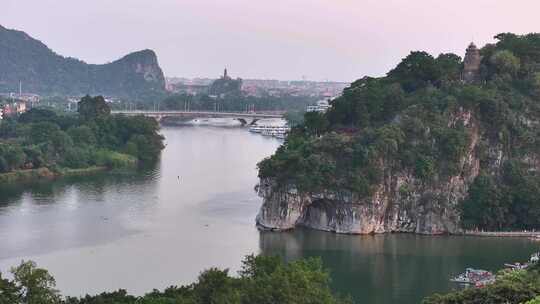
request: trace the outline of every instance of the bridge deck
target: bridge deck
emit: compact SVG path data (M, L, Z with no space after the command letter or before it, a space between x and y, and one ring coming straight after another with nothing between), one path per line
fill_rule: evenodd
M284 113L263 113L233 112L223 112L201 111L112 111L112 114L135 115L139 115L159 117L168 116L195 116L200 115L200 116L223 117L232 117L239 118L243 117L258 118L282 118Z

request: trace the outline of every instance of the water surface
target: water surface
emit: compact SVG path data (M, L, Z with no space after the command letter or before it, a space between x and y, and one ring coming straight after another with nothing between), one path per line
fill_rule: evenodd
M89 177L73 178L22 186L0 186L0 270L4 271L24 259L31 259L51 271L57 280L58 287L65 295L79 295L123 288L134 294L142 294L152 289L193 282L202 269L215 266L237 270L244 255L252 253L277 254L288 260L319 255L334 277L333 286L340 293L352 294L360 303L418 303L424 295L453 289L447 278L470 266L494 270L506 262L524 260L538 245L523 239L493 239L450 237L432 237L398 234L374 236L354 236L304 230L282 233L258 232L254 225L254 219L262 201L253 190L257 182L256 163L274 152L281 141L250 133L240 128L184 127L162 129L167 145L158 165L137 172L107 173Z

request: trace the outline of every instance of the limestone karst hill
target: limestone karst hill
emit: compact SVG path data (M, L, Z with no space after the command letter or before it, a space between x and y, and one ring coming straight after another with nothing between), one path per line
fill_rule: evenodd
M464 61L456 54L441 54L437 58L424 52L412 52L384 77L376 78L365 77L355 82L332 102L332 108L324 114L306 113L304 125L294 129L283 146L273 156L259 163L259 193L265 199L257 220L260 226L269 229L290 229L300 225L318 229L346 233L410 232L430 234L458 233L465 229L504 230L540 230L540 88L540 34L516 35L507 33L496 36L497 42L478 49L473 43L468 47Z
M88 64L80 60L61 56L57 54L40 41L33 38L21 31L6 29L0 25L0 92L15 92L19 90L19 85L21 81L25 92L47 95L102 95L126 98L134 100L143 100L162 95L165 90L165 80L156 55L151 49L132 53L116 61L102 65ZM95 47L106 47L106 45L99 45Z

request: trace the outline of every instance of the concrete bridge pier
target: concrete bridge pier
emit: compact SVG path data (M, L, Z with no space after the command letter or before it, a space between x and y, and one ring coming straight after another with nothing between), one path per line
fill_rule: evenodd
M233 119L238 121L243 125L241 126L249 125L251 126L255 124L259 119L257 118L235 118Z

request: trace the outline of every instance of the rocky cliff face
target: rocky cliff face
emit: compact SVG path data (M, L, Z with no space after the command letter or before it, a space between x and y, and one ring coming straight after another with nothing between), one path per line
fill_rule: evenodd
M373 194L366 198L360 198L353 194L344 192L299 193L293 184L280 188L270 179L262 179L257 188L259 195L265 199L256 220L259 228L273 230L286 230L301 226L315 229L340 233L363 234L393 232L406 232L426 234L460 233L459 214L456 207L459 201L465 197L470 186L479 173L480 161L477 155L479 147L480 131L477 123L470 112L461 111L449 120L448 124L463 123L471 137L465 158L461 158L459 174L448 177L435 176L431 181L421 181L411 172L394 170L390 165L381 160L380 164L385 174ZM487 165L494 171L498 170L505 156L501 148L495 145L490 145L489 153L491 162Z
M0 26L0 92L13 92L19 90L19 82L23 83L23 91L46 95L103 95L140 100L149 99L165 92L165 81L163 73L158 63L156 54L151 49L132 53L114 62L100 65L86 63L77 59L64 57L55 53L44 44L23 32L4 28Z

